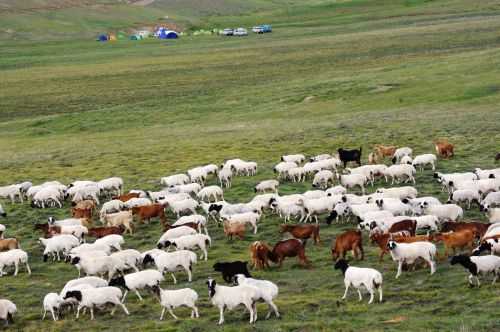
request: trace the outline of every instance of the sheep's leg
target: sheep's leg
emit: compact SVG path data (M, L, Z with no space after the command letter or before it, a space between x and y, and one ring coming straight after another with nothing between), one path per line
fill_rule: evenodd
M379 293L379 302L382 302L383 300L383 292L382 285L380 285L378 289Z
M79 317L79 315L81 308L82 307L78 306L76 315L76 319L80 318Z
M269 319L271 315L271 308L273 312L274 311L275 314L278 319L280 316L279 312L277 307L272 300L268 302L269 308L268 315L267 313L266 319Z
M429 262L431 269L431 275L435 273L435 268L436 270L435 263L435 262L431 260L429 260Z
M398 279L402 272L403 261L399 261L398 264L398 268L396 276L396 279Z
M31 275L31 270L29 265L27 261L26 264L26 268L29 275Z
M251 304L246 303L245 305L246 309L250 312L250 317L249 322L251 325L254 321L254 317L253 304L249 303Z
M127 316L128 314L129 316L129 312L126 307L123 303L119 303L119 304Z
M160 321L163 320L165 311L166 311L166 309L164 306L161 312L160 319Z
M362 299L362 295L360 289L361 288L357 288L357 291L359 296L359 300L361 303Z
M138 290L135 290L135 292L138 297L140 301L143 301L143 299L140 294Z
M345 287L346 287L345 290L344 294L342 298L342 300L345 300L347 296L348 291L350 286L350 284L346 284Z
M185 269L188 275L188 282L191 282L192 280L192 275L191 270L192 268L190 264L189 268Z
M48 310L44 309L44 314L43 312L42 320L44 320L46 315L47 311Z
M171 273L172 278L175 285L177 282L176 278L174 274L174 273Z
M128 290L125 290L124 294L121 301L123 304L128 293Z
M204 248L202 249L203 253L205 262L206 260L207 262L208 256L206 248Z
M168 307L167 309L170 315L176 320L178 320L178 318L173 312L171 307Z
M55 315L54 310L55 309L51 308L51 312L53 320L56 321L57 321L57 319Z
M223 306L219 308L220 318L218 324L218 325L222 325L224 322L224 306Z
M94 313L93 306L91 306L90 310L91 316L91 320L94 320Z
M478 277L478 275L476 275L475 278L476 278L478 287L482 286L481 285L480 281Z

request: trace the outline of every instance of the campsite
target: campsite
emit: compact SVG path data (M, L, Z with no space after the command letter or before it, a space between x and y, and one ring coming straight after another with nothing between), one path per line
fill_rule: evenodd
M498 192L500 137L499 127L500 7L496 1L437 0L247 1L184 1L158 0L145 5L120 1L0 1L0 222L4 239L14 238L27 254L31 275L22 262L16 277L12 266L0 278L0 298L12 301L17 308L11 320L0 317L2 331L90 331L122 329L148 331L353 331L358 330L381 331L494 331L499 329L498 307L500 283L492 284L494 273L474 278L469 286L469 270L450 261L457 254L469 255L486 240L476 230L464 233L472 243L445 254L445 221L485 227L498 222L492 212L500 207L491 194ZM120 206L121 212L133 213L132 234L116 225L123 238L120 251L109 246L110 253L136 249L140 254L156 248L167 229L180 219L173 203L161 203L174 194L197 202L196 215L204 216L210 241L206 261L199 248L187 249L196 253L191 283L184 267L174 272L176 284L168 271L159 285L162 290L193 289L197 294L198 319L188 307L173 308L177 321L167 311L160 321L162 309L155 286L138 290L143 301L131 289L124 302L129 315L115 302L116 312L95 304L93 321L88 309L76 318L77 304L60 312L56 322L49 311L42 321L44 297L50 292L59 295L68 281L78 278L77 262L65 261L70 249L59 252L61 261L45 252L45 238L58 236L55 222L73 218L72 202L96 200L87 229L110 226L100 221L102 207L114 197L131 194L163 206L151 220L141 221L151 210ZM398 264L388 251L380 262L380 247L370 236L376 226L386 235L385 223L362 229L352 206L368 204L377 211L389 211L375 191L393 187L414 187L393 202L404 212L390 208L394 217L416 218L425 215L410 199L431 197L461 215L438 217L437 226L415 230L437 249L434 274L425 262L406 267L397 279ZM250 312L242 306L224 312L224 324L207 283L210 277L220 286L237 287L213 267L215 263L245 261L252 278L270 281L280 289L273 300L281 316L266 318L268 307L263 301L257 303L257 320L250 325ZM367 289L362 289L362 302L353 286L343 301L345 277L331 251L338 237L347 231L360 231L364 258L356 259L351 251L346 254L349 266L375 269L382 274L383 302L379 302L378 288L370 305ZM272 247L294 235L279 232L283 225L315 226L318 217L319 243L312 237L294 249L304 249L308 264L296 257L287 257L280 267L267 253L269 268L253 268L251 246L258 240ZM363 177L363 190L347 181L360 165L394 166L392 148L411 148L411 161L402 164L411 174L395 179L373 172ZM228 217L217 204L207 211L215 199L195 193L213 186L222 188L223 200L243 213L257 213L256 233L251 220L229 238ZM278 180L277 196L268 196L259 212L243 210L259 195L274 195L273 188L257 193L256 186L265 180ZM316 163L305 179L275 168L292 154L299 174L306 164ZM50 181L58 194L47 198L31 195L19 185L29 181L34 188ZM307 201L325 197L342 185L347 190L317 214ZM469 190L481 197L471 203L452 199L456 190ZM228 38L209 32L242 27L249 36ZM423 170L413 161L423 155L435 155L435 171L428 163ZM145 37L145 27L163 26L163 39ZM124 184L101 189L96 182L120 177ZM186 175L188 181L171 185L165 178L174 175ZM216 171L197 177L197 167L215 165ZM136 269L157 271L156 262L143 266L143 256ZM287 208L278 199L295 195L295 201ZM468 179L449 182L444 175L454 173ZM324 184L314 182L315 175L331 173ZM218 177L231 170L230 187ZM259 33L254 27L272 26L272 33ZM180 252L163 242L159 251ZM97 237L85 235L86 244L94 243ZM115 276L136 273L129 267ZM176 39L167 38L171 30L179 33ZM11 203L10 190L20 193ZM381 156L381 144L391 152ZM496 256L484 251L478 257ZM98 42L101 35L111 42ZM348 203L350 210L339 210Z

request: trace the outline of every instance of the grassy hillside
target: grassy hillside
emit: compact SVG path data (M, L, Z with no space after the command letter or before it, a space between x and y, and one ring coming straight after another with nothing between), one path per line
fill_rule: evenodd
M360 1L313 3L292 2L292 9L263 9L253 16L214 16L203 19L210 24L250 25L258 19L274 23L274 33L243 38L190 37L172 41L119 42L108 44L77 40L44 42L2 41L0 47L0 184L25 180L37 182L48 180L98 179L110 176L123 176L127 188L159 189L158 177L209 162L218 163L232 157L259 161L260 169L257 177L236 179L225 195L229 202L250 200L254 183L273 176L271 169L283 153L303 152L309 155L333 151L340 147L362 147L365 154L377 143L412 146L417 154L433 151L432 140L444 136L457 145L456 158L439 162L438 169L445 171L492 167L500 138L499 125L500 7L496 1L471 2L464 0L422 1ZM440 262L436 276L429 277L427 269L405 274L396 282L394 263L386 258L382 264L377 263L377 249L365 239L366 260L355 264L375 267L384 273L386 301L382 304L358 303L353 292L345 303L337 302L344 292L341 273L332 269L329 247L334 236L354 225L321 225L322 245L307 244L307 253L312 261L313 269L302 269L291 259L280 269L254 273L257 277L276 281L280 287L278 303L283 319L259 320L253 329L242 311L228 312L223 330L302 331L337 330L455 330L494 331L500 326L497 309L500 293L497 286L484 285L479 289L467 289L465 270ZM6 276L0 279L0 295L16 302L20 311L13 329L29 330L109 330L119 328L134 330L204 330L214 328L219 314L209 303L204 281L217 260L248 259L247 245L260 238L274 244L281 236L277 233L279 218L266 214L257 235L248 235L244 241L227 241L216 226L209 227L215 243L209 253L209 261L196 264L192 285L180 273L177 288L194 287L200 294L200 320L189 320L187 309L177 311L182 320L159 322L160 307L150 294L142 304L131 293L126 301L132 316L98 314L96 322L68 317L60 322L40 321L41 301L45 293L60 290L66 281L77 276L74 268L63 263L43 264L32 224L51 215L66 217L70 208L41 210L1 201L10 217L0 221L8 227L8 235L17 236L31 256L33 275ZM142 250L152 248L161 234L157 221L150 225L139 226L136 234L126 237L127 247ZM417 177L419 193L446 198L427 170ZM286 184L280 190L283 194L311 189L310 184ZM466 212L466 218L486 219L475 209ZM400 323L383 323L400 315L405 318ZM138 12L156 11L161 1ZM259 318L263 318L265 306L259 306ZM163 287L174 288L168 277ZM268 5L279 7L285 2L273 2ZM78 9L67 9L77 16Z

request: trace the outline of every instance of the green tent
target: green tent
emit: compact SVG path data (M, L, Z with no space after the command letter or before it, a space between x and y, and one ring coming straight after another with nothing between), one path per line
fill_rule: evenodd
M130 40L141 40L144 38L140 35L133 34L135 35L131 35L130 38L129 36Z

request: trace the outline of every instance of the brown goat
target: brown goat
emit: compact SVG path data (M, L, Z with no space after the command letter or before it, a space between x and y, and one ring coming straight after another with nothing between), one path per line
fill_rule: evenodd
M456 232L464 230L470 230L474 232L476 237L481 238L486 232L490 224L478 222L444 222L441 227L441 232L445 233L451 231Z
M300 264L303 266L307 266L310 264L305 254L305 242L295 239L289 239L278 242L274 247L272 251L268 253L268 258L273 262L277 264L281 267L283 260L287 257L293 257L297 256Z
M375 153L382 159L385 157L387 157L392 158L397 148L396 146L392 146L376 145L374 148Z
M166 223L166 219L164 210L164 206L160 204L151 204L153 205L137 206L132 208L132 214L137 216L140 222L143 223L146 219L149 224L150 219L158 216L162 224Z
M319 225L296 225L280 224L280 233L290 233L294 237L302 240L306 240L312 237L315 243L318 244L320 243L319 229Z
M237 236L242 240L244 239L245 231L246 231L245 224L243 223L235 222L231 222L227 220L225 220L223 224L224 232L224 234L232 240L233 236Z
M438 140L434 142L435 146L435 149L438 155L443 158L449 158L453 156L454 156L454 145L450 143L445 139L443 140Z
M112 197L112 199L116 199L121 201L124 202L125 202L133 198L138 198L140 194L138 193L128 193L121 195Z
M442 258L447 258L450 248L453 252L455 254L456 249L463 249L467 247L471 253L474 244L475 234L473 231L466 229L458 232L441 233L435 234L430 236L430 239L436 243L443 242L445 247L444 257Z
M388 233L408 232L411 236L415 236L416 232L417 223L415 220L407 219L408 220L403 220L395 223L389 228Z
M92 219L92 209L86 208L78 208L74 207L72 208L71 209L72 217L75 218L83 218Z
M92 200L83 200L76 203L72 203L72 205L74 204L73 208L80 209L89 209L93 212L94 211L96 207L96 203Z
M6 251L20 248L20 246L18 240L15 238L9 238L5 239L0 239L0 251Z
M353 255L356 259L363 260L364 256L364 251L362 245L362 235L361 231L357 230L349 230L337 236L334 243L332 241L332 246L331 251L333 260L337 260L339 257L345 260L345 256L348 251L352 251Z
M254 269L260 269L269 268L268 256L272 249L266 242L262 241L256 241L251 244L249 248L251 259L251 267Z
M88 229L88 236L89 236L97 238L101 238L105 236L115 234L119 235L123 234L124 230L124 227L120 226L116 227L112 226L113 227L97 227Z

